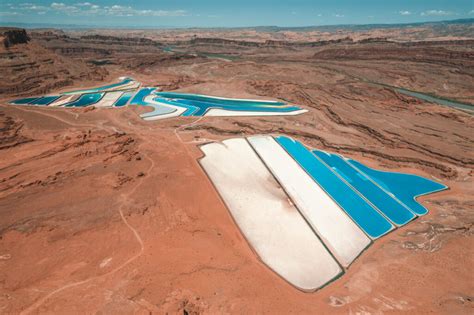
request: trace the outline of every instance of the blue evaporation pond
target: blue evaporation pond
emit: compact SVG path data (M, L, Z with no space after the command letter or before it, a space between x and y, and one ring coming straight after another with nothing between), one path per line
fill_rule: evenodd
M63 95L74 94L86 93L103 91L104 90L113 88L130 83L134 80L130 78L125 78L124 80L120 82L95 88L88 89L78 90L62 93Z
M339 155L327 153L323 151L314 150L313 153L343 178L351 186L361 194L387 217L392 222L399 226L403 225L415 218L415 214L402 204L387 193L379 186L368 177L350 165L341 157Z
M237 105L226 102L228 100L222 100L222 103L218 100L213 99L213 102L208 102L196 100L184 99L174 99L170 100L160 98L159 101L177 106L184 107L188 109L183 116L202 116L210 109L214 108L235 111L243 111L266 112L290 112L295 111L300 109L299 107L289 106L276 105L272 105L264 104L256 102L241 102Z
M37 97L32 97L28 98L18 99L10 102L11 104L18 105L22 105L29 104L34 101L38 99Z
M328 194L354 221L368 235L372 238L377 238L391 231L394 227L387 219L369 204L357 193L350 187L318 158L307 149L300 143L290 138L281 136L275 139L300 165Z
M60 98L60 96L46 96L39 98L31 102L30 104L39 105L48 105Z
M418 215L423 215L427 213L427 209L426 209L414 199L419 196L447 189L448 187L440 183L415 175L409 174L395 173L377 170L370 168L359 162L354 160L348 160L349 163L368 176L382 188L401 202Z
M153 92L157 88L142 88L137 92L130 102L129 105L147 105L147 104L144 99Z
M125 106L132 97L133 96L133 92L126 92L122 94L119 99L115 102L114 106L116 107L120 107Z
M95 104L96 103L102 98L105 93L94 93L90 94L84 94L80 96L77 100L72 102L65 105L67 107L83 107Z
M255 106L264 105L281 106L286 104L282 102L270 101L265 101L249 100L231 99L212 97L201 95L183 93L163 92L159 92L155 94L165 98L188 100L195 101L199 101L218 104L221 106L227 105L232 106L249 105L249 106L253 105Z

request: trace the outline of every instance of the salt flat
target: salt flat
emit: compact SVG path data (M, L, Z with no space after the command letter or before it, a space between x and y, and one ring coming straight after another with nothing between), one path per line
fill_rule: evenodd
M289 282L302 290L313 291L319 288L336 277L342 272L341 268L314 233L268 170L252 149L246 140L238 138L216 143L207 144L201 147L205 155L200 162L221 196L243 234L264 263Z

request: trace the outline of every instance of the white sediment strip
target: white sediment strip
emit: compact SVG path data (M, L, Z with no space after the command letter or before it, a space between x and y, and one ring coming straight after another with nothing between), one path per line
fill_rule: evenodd
M93 106L98 107L112 107L115 102L122 96L123 92L119 91L117 92L107 92L103 98L97 103Z
M187 94L190 95L195 96L212 99L221 100L243 101L252 102L258 102L275 103L280 103L280 101L273 100L255 99L234 98L223 97L206 95L202 94ZM178 96L182 93L174 93L172 92L167 94L174 94L175 96L175 98L181 98Z
M308 111L303 109L289 112L282 112L260 111L238 111L228 110L217 108L211 108L206 112L204 116L260 116L290 116L302 114L306 112Z
M156 101L154 99L156 96L152 94L146 97L145 97L144 101L150 106L154 108L154 111L139 115L141 118L148 121L157 120L179 116L186 111L186 108L172 105Z
M76 94L72 95L69 95L60 97L60 98L49 105L48 106L52 107L56 107L64 105L73 101L74 101L80 97L80 95Z
M286 191L301 212L317 233L341 264L345 267L349 266L354 259L369 245L371 241L364 233L327 194L271 136L256 136L248 138L249 142Z
M112 91L116 91L114 90L120 91L132 89L136 89L140 87L140 83L136 81L132 81L126 84L114 87L106 90L100 91L101 92Z
M306 291L314 291L338 276L343 270L320 241L259 158L245 139L230 139L222 142L203 145L201 149L205 154L200 163L214 184L230 211L237 224L262 261L274 271L296 287Z

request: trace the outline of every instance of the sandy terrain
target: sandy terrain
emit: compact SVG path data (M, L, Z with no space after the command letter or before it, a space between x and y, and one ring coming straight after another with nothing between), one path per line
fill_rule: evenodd
M373 84L374 81L473 102L473 71L471 58L459 56L457 63L445 63L425 50L423 59L401 60L380 53L378 60L366 61L356 56L344 61L316 55L323 49L346 49L336 44L329 47L244 53L235 61L168 54L158 56L149 51L144 59L134 58L125 46L121 55L111 52L109 59L128 62L98 66L109 75L103 80L80 76L66 89L81 88L113 81L120 76L131 76L145 84L161 86L165 89L232 97L266 98L288 100L309 110L307 114L291 117L179 118L154 122L142 121L137 114L145 108L98 108L72 109L8 106L5 101L17 96L14 92L3 93L0 109L0 313L93 313L184 314L219 313L321 313L418 313L469 314L473 312L474 278L470 267L474 261L473 228L474 117L466 112L428 103L399 94L388 88ZM381 238L352 264L345 275L316 293L304 293L294 288L263 265L245 241L197 160L201 155L198 145L207 141L254 134L286 134L313 147L341 153L374 167L417 174L442 181L450 190L421 198L429 214ZM44 46L64 62L83 62L78 53L61 54L53 48ZM472 46L446 43L444 48L472 53ZM32 44L42 45L42 40L34 39ZM49 78L41 86L55 81Z
M472 23L464 21L459 21L451 23L424 23L416 25L398 25L338 26L301 27L291 28L279 27L231 28L210 29L202 28L143 30L115 30L111 29L89 30L66 30L61 33L73 36L94 35L99 33L105 35L132 38L144 38L161 41L167 43L173 43L177 41L185 41L198 38L216 38L243 41L254 41L258 42L273 41L309 42L314 41L334 40L348 38L356 40L375 38L385 38L397 41L431 40L474 39Z

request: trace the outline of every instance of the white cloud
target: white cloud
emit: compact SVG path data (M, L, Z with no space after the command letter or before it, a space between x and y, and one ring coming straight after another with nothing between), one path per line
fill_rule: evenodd
M34 11L43 11L48 8L44 6L32 5L30 6L25 6L24 9Z
M89 2L78 2L73 5L66 4L62 2L53 2L48 6L43 6L25 2L16 5L10 4L6 4L9 8L10 12L3 12L3 15L13 15L20 14L15 11L34 12L37 14L43 15L48 12L72 16L104 16L127 17L139 16L158 17L173 17L188 16L189 14L184 10L166 10L138 9L134 7L121 5L102 6Z
M4 12L0 11L0 16L19 16L23 15L22 13L14 11Z
M50 8L54 11L61 13L63 13L69 15L73 15L78 13L82 10L77 7L72 5L67 5L63 3L52 2L54 3L51 3Z
M346 16L342 14L341 14L334 14L333 16L337 18L342 18Z
M407 10L403 11L399 11L399 14L402 15L409 15L413 14L409 11L405 11Z
M143 10L139 10L129 6L114 5L110 7L108 6L104 7L104 15L119 16L153 16L157 17L172 16L185 16L187 15L186 11L182 10L167 11L165 10L149 10L151 9Z
M16 4L16 5L9 3L11 4L7 4L10 10L30 11L43 11L48 9L48 7L40 5L36 5L32 3L24 3Z
M73 9L77 8L73 6L67 6L66 4L62 3L53 2L53 4L52 2L50 6L52 9L59 10L66 10L68 8L75 8Z
M471 15L474 14L474 10L472 10L468 13Z
M49 5L53 8L61 8L65 7L65 4L63 3L58 3L54 2Z
M455 15L455 13L450 11L438 10L427 10L429 11L425 11L420 14L422 16L444 16Z

